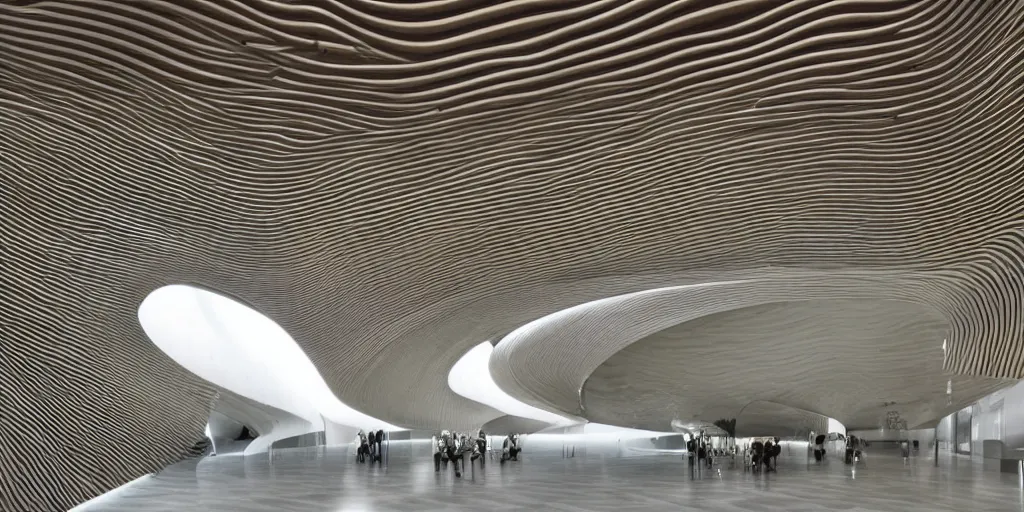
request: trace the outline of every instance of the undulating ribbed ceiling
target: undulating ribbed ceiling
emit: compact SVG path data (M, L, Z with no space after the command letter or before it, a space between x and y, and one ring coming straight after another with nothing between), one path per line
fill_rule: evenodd
M930 401L947 372L978 393L1024 376L1024 13L1023 1L440 1L409 3L378 1L16 1L0 2L0 167L3 183L3 384L0 399L0 510L61 510L187 455L200 436L219 391L174 363L148 340L137 322L138 305L154 289L175 283L213 290L252 306L288 330L344 404L388 422L415 428L476 428L502 414L450 391L447 372L467 349L504 334L488 364L496 381L512 396L539 408L622 424L662 424L706 411L772 424L771 404L779 404L778 424L808 423L800 411L867 421L878 407L875 395L846 392L859 380L800 368L825 356L814 345L851 353L858 369L903 370L917 353L928 353L919 400ZM702 402L753 389L760 346L731 363L706 345L718 341L769 346L778 382L747 411ZM925 423L948 409L923 401L913 414ZM675 407L646 408L654 390L673 395ZM840 398L832 410L806 391ZM521 326L577 305L526 330ZM955 407L974 396L954 392ZM622 404L636 397L636 416Z

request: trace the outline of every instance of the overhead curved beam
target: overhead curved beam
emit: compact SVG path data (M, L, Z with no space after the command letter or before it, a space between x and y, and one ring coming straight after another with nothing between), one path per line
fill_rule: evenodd
M494 435L499 436L513 434L530 434L544 430L552 426L550 423L522 417L506 415L497 418L488 422L481 427L485 432L486 435Z
M984 351L990 340L1002 335L1003 326L976 312L976 284L983 282L976 272L929 272L866 270L821 271L804 269L765 268L740 272L722 272L717 281L655 289L608 298L577 306L537 320L511 333L498 344L491 358L490 369L495 381L510 395L539 408L588 417L582 406L581 391L589 375L613 355L650 334L709 315L758 305L796 301L837 299L889 300L919 303L939 314L948 326L933 343L937 346L945 339L959 348L958 352L947 351L940 363L943 368L959 368L965 356L978 361L978 350ZM963 352L964 347L974 347L973 351ZM1001 297L996 289L992 298Z
M737 431L743 418L749 434L778 435L779 429L791 432L809 429L823 433L829 416L852 429L880 428L888 411L898 411L911 427L937 419L1005 386L1014 384L1014 380L944 374L942 341L948 327L944 316L933 308L903 301L849 299L805 300L746 307L702 317L653 333L615 354L590 375L584 387L587 415L595 421L634 424L653 429L676 418L712 421L721 418L737 418ZM951 379L954 395L946 395L946 385Z
M744 406L736 417L736 437L752 437L769 436L787 438L801 438L806 439L810 432L823 433L829 432L829 418L825 416L779 403L760 400L755 400Z

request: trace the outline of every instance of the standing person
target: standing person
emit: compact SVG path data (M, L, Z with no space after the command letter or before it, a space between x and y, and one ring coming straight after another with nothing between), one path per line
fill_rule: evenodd
M443 430L440 436L436 441L437 452L435 454L435 468L438 472L442 464L446 469L449 462L452 458L454 454L454 440L450 431ZM456 475L459 475L457 464L455 467Z
M714 448L710 444L710 436L705 436L705 446L707 467L710 469L713 465L715 454Z
M779 437L774 437L774 446L772 454L772 463L773 467L777 470L777 461L778 457L781 453L781 446Z
M378 430L374 435L373 444L373 451L375 454L375 458L377 462L382 462L382 454L383 456L382 444L384 436L384 430Z
M442 454L446 449L443 439L443 431L440 436L436 435L432 436L431 440L433 449L433 455L435 467L435 472L439 472L441 466Z
M751 446L751 459L752 469L759 471L764 458L764 443L759 440L755 440Z
M454 435L449 437L448 446L448 457L453 465L454 474L456 478L461 478L460 462L463 462L466 444L466 438L465 434L460 437Z
M479 458L481 468L483 468L485 463L487 450L487 439L484 431L482 429L478 431L475 441L475 449L473 457L474 460Z
M702 432L699 436L697 446L698 451L697 452L698 463L707 463L710 468L710 460L708 457L707 446Z
M356 443L358 447L357 450L357 461L360 463L364 463L369 450L367 436L362 429L358 431Z
M371 429L368 429L366 437L367 441L367 454L371 463L376 460L376 446L375 431Z
M814 453L816 461L822 461L825 455L824 443L826 439L826 435L822 435L818 434L815 439L815 448Z
M764 444L764 450L763 461L767 471L772 471L772 467L771 463L774 452L774 446L773 442L770 437Z

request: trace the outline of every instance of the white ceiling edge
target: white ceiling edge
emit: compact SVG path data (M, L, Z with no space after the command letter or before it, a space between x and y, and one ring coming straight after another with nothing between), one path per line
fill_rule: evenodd
M845 435L847 431L846 427L842 423L837 420L833 418L829 417L828 420L828 433L836 432L841 433Z
M247 398L293 414L315 425L322 424L321 415L338 424L366 429L405 430L360 412L346 405L335 396L309 358L287 332L271 319L247 306L218 294L188 285L168 285L153 291L140 304L138 313L140 324L153 343L181 366L217 386Z
M534 404L554 410L558 408L520 383L514 362L520 362L519 355L558 353L555 343L565 339L550 335L563 325L603 310L636 300L648 300L682 291L710 289L748 283L755 279L733 279L718 281L706 281L680 285L659 287L606 297L575 305L539 318L521 326L508 334L497 344L497 356L492 358L490 370L499 375L499 379L506 388L522 397L537 399ZM571 375L574 380L572 387L582 408L580 394L587 377L601 364L625 346L643 337L637 334L625 344L620 336L612 336L620 343L610 348L593 344L588 339L585 350L580 343L572 348L575 356L570 364L561 364L556 367L555 373L562 376ZM651 333L679 323L680 319L674 318L670 320L660 319L661 323L648 329ZM546 382L558 382L559 379L547 379ZM564 363L570 358L563 358L559 362ZM564 344L561 351L566 352Z
M532 439L544 439L557 437L577 441L587 440L596 441L605 441L613 439L622 440L646 438L654 438L666 436L680 435L680 432L663 432L630 428L598 423L585 423L580 431L574 432L557 432L555 428L528 435Z
M491 407L509 415L531 419L559 426L566 426L580 423L580 421L537 408L522 402L504 392L494 381L489 371L489 360L494 348L490 341L484 341L466 352L452 367L448 376L448 385L452 391L463 397Z

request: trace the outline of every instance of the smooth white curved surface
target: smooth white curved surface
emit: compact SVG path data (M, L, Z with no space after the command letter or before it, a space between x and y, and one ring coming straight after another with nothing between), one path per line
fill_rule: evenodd
M468 351L451 369L448 376L449 387L456 393L468 399L487 405L512 416L518 416L561 426L579 423L583 420L576 420L540 409L524 403L507 394L494 382L489 369L489 361L494 347L488 340Z
M749 283L752 279L728 280L698 282L650 289L619 295L610 296L576 305L539 318L516 329L503 338L497 346L495 355L489 361L489 369L502 389L552 411L575 411L581 415L582 409L574 406L581 403L580 393L587 376L602 363L623 347L642 336L626 336L621 332L613 332L607 323L592 321L565 336L560 330L566 325L573 324L598 312L596 316L616 327L628 326L632 330L643 324L650 333L677 323L677 319L668 319L651 315L640 318L630 315L604 315L605 310L616 311L619 304L640 301L649 301L688 292L704 292ZM538 382L543 382L545 387L559 390L550 394L537 391ZM589 336L578 336L588 326L601 325ZM543 381L528 373L535 370L547 373ZM521 364L524 358L535 357L530 363ZM537 358L541 352L555 356ZM607 338L610 343L600 343L598 338ZM688 308L686 313L695 314L695 308ZM716 305L718 301L710 300L706 305ZM552 400L551 395L561 395Z
M319 422L313 423L286 411L256 401L225 390L221 390L211 415L212 419L215 413L220 413L245 425L257 434L257 438L246 445L240 453L248 455L264 452L277 440L321 430L323 423Z
M842 423L835 419L830 417L828 420L828 432L836 432L841 433L845 435L847 431L846 427Z
M335 423L361 428L396 430L400 428L355 410L341 402L331 391L316 368L303 351L285 331L271 319L248 307L218 294L185 285L169 285L153 291L139 306L139 319L141 326L156 346L182 366L209 382L246 398L283 410L305 420L314 430L320 430L323 423L321 415ZM304 433L301 421L287 429L292 436Z
M647 439L665 436L677 435L679 432L667 431L669 432L629 428L597 423L588 423L560 432L554 429L527 435L528 442L559 440L566 443L583 442L592 442L596 443L622 441L637 439Z

